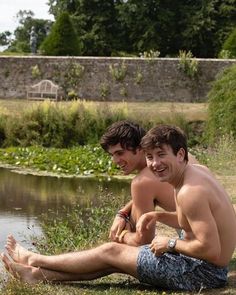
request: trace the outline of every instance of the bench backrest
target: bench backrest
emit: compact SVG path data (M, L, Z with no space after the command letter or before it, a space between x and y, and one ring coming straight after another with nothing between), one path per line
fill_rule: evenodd
M34 92L41 93L57 93L59 86L55 85L52 81L48 80L43 80L38 83L29 87L29 90Z

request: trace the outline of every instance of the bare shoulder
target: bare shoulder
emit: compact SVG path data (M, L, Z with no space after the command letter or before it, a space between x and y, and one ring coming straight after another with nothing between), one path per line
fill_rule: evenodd
M145 202L151 201L152 203L155 202L155 204L167 211L175 211L175 206L173 188L169 183L165 182L161 182L158 177L153 174L149 168L145 167L132 181L131 186L131 193L133 200L141 199Z
M152 173L148 167L146 167L140 171L133 179L132 182L136 184L140 183L145 184L149 184L147 183L159 181L157 177Z
M159 178L153 174L149 168L147 167L146 167L141 171L134 177L132 181L132 185L139 186L144 186L146 189L151 188L157 188L154 190L156 190L163 187L170 186L168 183L164 182L160 182Z
M177 198L177 202L180 207L185 211L194 210L196 213L197 208L204 206L209 202L209 191L204 186L200 185L196 185L186 184L187 185L183 185L183 186L178 193Z

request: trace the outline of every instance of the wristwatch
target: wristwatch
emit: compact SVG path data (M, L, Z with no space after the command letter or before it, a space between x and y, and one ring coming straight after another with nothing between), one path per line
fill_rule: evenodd
M169 239L167 246L167 250L170 252L174 252L175 251L175 247L176 245L177 239L170 238L172 239Z

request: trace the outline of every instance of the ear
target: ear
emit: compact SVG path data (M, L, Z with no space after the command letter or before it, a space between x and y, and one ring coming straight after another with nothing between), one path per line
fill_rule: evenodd
M183 162L185 157L185 150L182 148L181 147L177 153L177 157L180 162Z

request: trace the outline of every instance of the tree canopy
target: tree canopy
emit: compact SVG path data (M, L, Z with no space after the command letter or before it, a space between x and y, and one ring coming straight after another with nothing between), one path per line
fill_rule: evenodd
M52 27L52 29L48 36L45 39L41 45L40 49L44 55L66 56L67 55L79 55L80 53L80 45L68 12L63 12L56 20L56 21Z
M216 57L222 48L223 44L233 29L236 25L236 0L203 0L199 1L189 0L180 0L176 1L170 0L105 0L48 0L49 12L54 15L56 22L62 13L67 12L70 16L77 36L83 45L80 54L100 56L120 55L122 52L126 54L138 55L142 52L153 50L154 51L160 51L160 56L177 56L180 50L191 51L195 57ZM26 40L26 35L29 34L28 23L34 19L31 14L24 14L20 16L24 23L15 31L16 43L19 47L20 42L24 43L20 45L26 50L28 46L21 40ZM39 45L42 42L40 38Z

